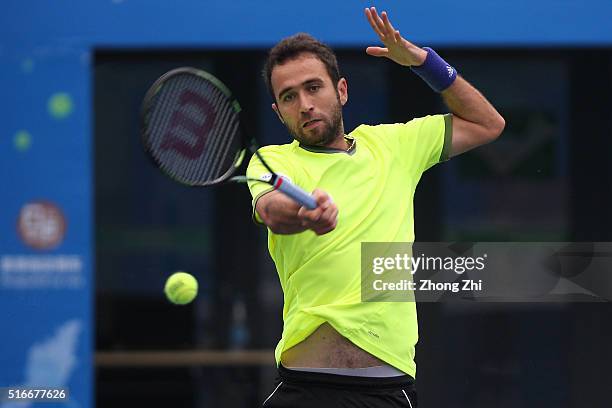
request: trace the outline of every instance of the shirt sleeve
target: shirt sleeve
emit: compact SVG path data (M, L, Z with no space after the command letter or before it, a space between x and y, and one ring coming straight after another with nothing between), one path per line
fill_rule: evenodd
M272 186L266 182L271 178L271 173L258 158L255 153L251 158L247 168L246 174L248 178L263 180L265 181L248 181L248 186L252 197L253 219L257 224L264 224L255 210L257 201L263 195L273 190ZM280 151L274 146L267 146L259 149L259 152L267 163L277 174L292 179L292 172L286 154Z
M452 139L452 114L446 114L444 115L430 115L423 117L414 119L406 123L390 125L394 127L402 155L410 170L418 173L422 173L436 164L448 160L450 154Z

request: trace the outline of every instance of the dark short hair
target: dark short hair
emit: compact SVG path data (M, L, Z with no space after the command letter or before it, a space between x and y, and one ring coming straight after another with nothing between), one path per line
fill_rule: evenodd
M296 58L305 53L313 54L316 57L324 64L333 84L336 85L340 79L339 69L336 57L332 49L328 46L306 33L298 33L280 41L269 51L267 60L262 73L269 92L273 99L276 100L271 82L272 69L277 65L281 65L288 61Z

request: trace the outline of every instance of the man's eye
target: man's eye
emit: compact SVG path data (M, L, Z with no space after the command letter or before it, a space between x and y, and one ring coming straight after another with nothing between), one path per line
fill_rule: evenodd
M315 92L320 89L320 86L318 85L311 85L309 88L309 89L311 92Z
M289 102L293 100L294 96L295 95L290 94L283 96L283 101L285 102Z

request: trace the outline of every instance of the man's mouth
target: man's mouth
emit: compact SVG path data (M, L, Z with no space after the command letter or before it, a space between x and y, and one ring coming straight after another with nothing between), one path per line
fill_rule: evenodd
M319 119L314 119L303 123L302 127L306 129L316 126L321 120Z

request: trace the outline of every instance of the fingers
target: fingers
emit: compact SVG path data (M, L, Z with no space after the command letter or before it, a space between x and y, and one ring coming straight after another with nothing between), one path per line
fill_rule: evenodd
M326 192L319 189L315 189L312 193L312 195L317 203L318 206L324 208L322 209L326 209L333 201L330 196Z
M399 30L395 30L394 35L395 41L399 43L400 42L402 41L402 38L400 33Z
M325 210L321 216L317 225L311 228L317 235L321 235L325 234L334 230L337 224L338 208L333 204L326 210Z
M319 190L315 190L312 194L316 201L318 206L314 210L309 210L305 207L301 207L298 212L298 216L301 220L303 226L312 230L318 235L321 235L329 232L336 228L337 222L338 209L329 195L323 191Z
M365 8L365 13L368 20L372 28L383 42L385 40L384 29L384 24L378 15L376 11L375 7Z
M395 39L394 35L396 31L392 25L388 17L388 15L385 10L380 14L382 15L382 19L385 29L384 34L389 38Z
M380 57L384 57L388 56L389 52L387 48L375 47L367 47L366 49L366 53L373 56Z
M314 225L320 220L321 216L325 210L327 210L331 203L331 199L328 194L321 190L315 189L312 193L313 198L314 198L317 205L315 209L310 210L305 207L301 207L298 211L298 217L302 219L302 224L310 228Z
M315 224L319 221L324 210L319 207L309 211L306 207L301 207L298 211L298 216L301 220L303 226L309 227Z
M338 208L332 203L327 209L322 212L320 216L318 221L309 226L310 229L314 231L318 235L322 235L330 232L336 228L337 222Z
M399 32L394 28L389 19L387 12L383 11L379 17L375 7L365 8L365 13L368 21L381 40L386 43L389 42L398 42Z

